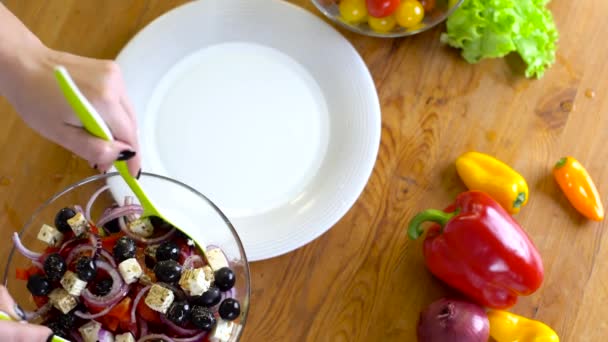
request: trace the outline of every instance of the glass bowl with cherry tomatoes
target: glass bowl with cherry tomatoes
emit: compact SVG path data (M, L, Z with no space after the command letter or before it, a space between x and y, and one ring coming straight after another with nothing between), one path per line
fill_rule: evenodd
M357 33L370 36L391 38L409 36L425 31L444 21L465 0L312 0L315 6L326 16L339 25Z

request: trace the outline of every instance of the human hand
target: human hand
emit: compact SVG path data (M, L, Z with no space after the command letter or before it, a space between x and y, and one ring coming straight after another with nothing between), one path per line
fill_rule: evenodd
M136 119L134 111L128 99L120 70L116 63L112 61L87 58L49 49L41 44L28 50L27 56L21 62L21 66L6 76L12 78L5 92L7 97L26 123L43 136L89 161L90 165L102 171L107 171L115 160L126 160L131 174L136 177L140 171L140 161ZM63 96L55 79L53 71L58 64L66 67L77 85L107 123L115 139L110 142L94 137L85 130Z
M0 285L0 310L10 316L15 321L4 321L0 320L0 341L25 342L38 342L51 341L54 333L48 328L43 326L30 324L24 321L25 315L22 309L17 305L5 286Z

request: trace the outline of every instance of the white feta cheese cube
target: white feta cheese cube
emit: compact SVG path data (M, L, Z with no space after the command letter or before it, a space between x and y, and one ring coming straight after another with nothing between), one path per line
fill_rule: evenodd
M138 262L135 258L131 258L123 261L118 265L119 272L124 280L127 284L131 284L138 281L138 279L142 276L143 272L142 268Z
M170 290L164 287L154 283L150 289L145 299L145 303L153 310L165 314L174 300L174 293Z
M77 212L75 216L67 220L68 225L69 225L76 236L79 236L88 231L89 231L90 227L88 222L82 213L78 212Z
M78 330L84 342L97 342L98 340L98 334L102 327L102 324L98 322L95 321L91 321L81 326Z
M140 236L145 237L149 237L153 235L154 231L154 227L153 227L149 218L145 217L146 218L142 218L136 219L128 223L128 228L134 233Z
M62 278L60 282L63 288L71 295L76 297L80 296L81 293L85 288L88 283L78 278L78 276L73 272L68 269Z
M219 319L216 325L212 331L210 337L210 342L228 342L232 334L235 327L236 326L234 322L221 319Z
M63 240L64 236L59 230L49 225L43 224L37 236L38 240L44 242L50 246L55 247L59 246Z
M209 264L214 271L216 271L224 267L229 267L229 264L222 250L218 248L213 248L215 249L210 249L206 251L206 258Z
M72 296L63 288L55 288L49 295L49 300L54 307L59 310L66 315L68 313L78 305L77 300Z
M127 332L128 333L121 334L116 336L115 342L134 342L136 341L131 333Z
M214 272L212 268L209 266L207 265L202 267L203 271L205 275L205 279L210 283L213 283L214 281Z
M179 284L186 293L191 296L196 296L201 295L208 290L211 285L212 280L208 279L204 269L202 268L197 268L195 269L190 269L184 270L179 281Z

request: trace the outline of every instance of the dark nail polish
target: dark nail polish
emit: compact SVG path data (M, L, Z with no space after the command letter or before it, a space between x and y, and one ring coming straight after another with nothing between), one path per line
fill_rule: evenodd
M96 170L98 170L98 164L94 164L93 168Z
M117 161L126 161L132 158L136 155L136 152L128 150L124 150L120 152L117 158Z
M25 312L23 310L18 304L15 304L14 309L14 310L17 315L21 320L25 320L26 318Z
M55 335L53 334L55 333L51 333L51 335L47 338L46 342L52 342Z
M136 179L138 179L139 180L141 176L142 170L141 168L140 168L136 177Z

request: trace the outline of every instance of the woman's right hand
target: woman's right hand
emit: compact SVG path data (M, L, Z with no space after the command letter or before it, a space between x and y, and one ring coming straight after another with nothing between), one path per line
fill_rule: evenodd
M126 160L132 175L136 176L140 169L139 145L137 135L137 125L134 111L129 101L119 67L114 61L88 58L49 49L41 44L31 47L21 61L19 66L6 76L10 78L10 86L7 87L6 96L25 122L44 137L58 144L89 161L90 165L102 171L107 171L115 160ZM54 67L61 64L69 71L74 81L108 125L116 140L109 142L93 136L85 130L61 92L54 75Z

